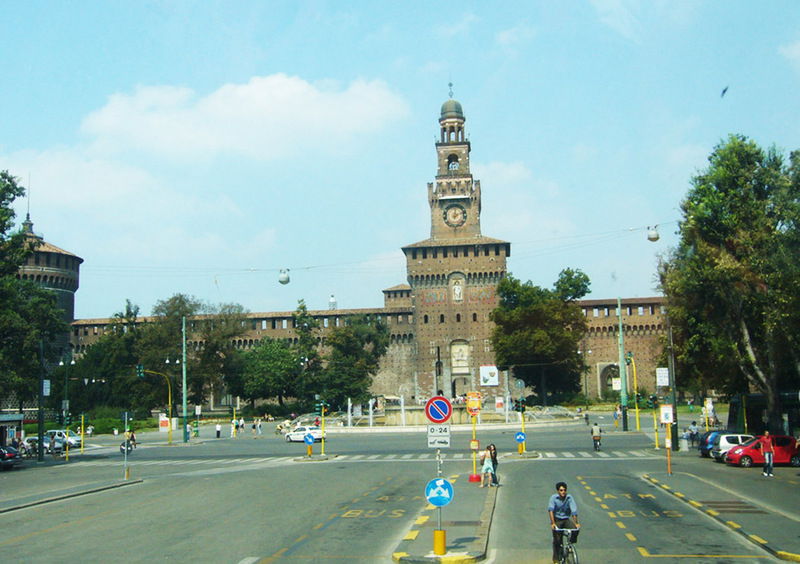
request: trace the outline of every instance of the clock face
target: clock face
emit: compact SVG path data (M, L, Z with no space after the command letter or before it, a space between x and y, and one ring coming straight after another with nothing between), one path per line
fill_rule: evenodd
M453 227L457 227L463 225L466 220L466 211L464 207L460 205L450 205L444 211L444 220L447 225Z

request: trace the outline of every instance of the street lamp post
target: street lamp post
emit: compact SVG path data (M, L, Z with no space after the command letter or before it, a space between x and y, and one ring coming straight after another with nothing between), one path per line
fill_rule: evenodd
M64 367L64 399L62 403L62 418L65 428L67 427L67 418L69 411L68 386L69 366L73 366L76 364L72 356L71 351L59 361L59 366ZM65 359L69 359L66 363Z
M636 430L639 431L640 429L640 419L638 399L639 399L638 388L636 365L635 362L633 352L629 351L626 356L626 360L632 366L634 383L634 398L635 408Z
M183 440L184 443L188 442L189 438L189 433L187 425L187 389L186 354L186 317L182 315L182 396Z
M617 297L617 308L619 324L618 331L619 370L621 381L621 393L622 427L624 432L628 430L627 409L627 380L626 367L624 353L624 341L622 315L621 298Z

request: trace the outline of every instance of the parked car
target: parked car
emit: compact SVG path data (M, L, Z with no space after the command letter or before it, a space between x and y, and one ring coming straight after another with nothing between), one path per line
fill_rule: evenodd
M316 426L298 426L284 436L287 442L304 442L304 439L307 434L311 434L315 442L321 441L323 437L320 427Z
M18 450L11 446L0 446L0 465L4 471L6 469L11 469L22 464L22 458Z
M744 467L749 467L755 464L763 464L765 460L762 451L762 445L760 440L764 435L758 435L743 444L728 451L726 458L727 463ZM794 437L782 435L771 435L775 451L773 460L775 464L789 464L795 467L800 467L800 456Z
M719 431L707 431L701 435L698 447L699 452L702 457L709 457L712 455L710 453L713 447L714 438L723 432Z
M734 447L742 444L753 438L753 435L745 434L737 434L719 433L714 439L711 454L715 461L720 462L724 462L725 456L730 449Z
M45 433L51 437L55 434L56 438L62 441L67 441L70 449L77 448L81 448L81 439L80 435L71 430L49 430Z
M38 437L36 436L26 437L20 450L27 450L33 456L37 455L38 451ZM50 453L51 451L50 445L51 441L51 437L49 435L45 434L43 438L43 442L45 453ZM55 453L60 454L63 450L64 445L63 440L55 439L54 445Z

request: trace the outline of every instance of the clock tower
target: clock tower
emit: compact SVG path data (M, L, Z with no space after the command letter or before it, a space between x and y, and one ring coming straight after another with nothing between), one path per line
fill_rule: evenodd
M473 179L470 168L470 144L465 131L465 119L461 104L451 97L442 106L439 120L440 136L435 145L437 156L437 170L434 182L428 183L427 192L431 215L430 238L404 247L412 302L417 349L415 357L415 380L420 393L431 396L440 392L452 398L473 390L482 390L485 396L503 395L496 374L488 381L481 377L481 366L494 366L494 355L490 340L493 325L488 317L497 304L496 286L506 273L506 261L510 253L510 243L482 236L480 227L481 199L480 181Z

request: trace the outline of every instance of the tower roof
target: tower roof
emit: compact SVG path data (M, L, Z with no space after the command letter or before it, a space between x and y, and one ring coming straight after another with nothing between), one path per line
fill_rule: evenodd
M82 264L83 259L72 253L58 247L44 240L43 237L37 234L33 230L33 223L30 218L30 214L27 214L26 219L23 223L23 231L27 239L34 241L35 249L38 252L47 252L65 255L75 257Z
M441 111L440 119L456 118L460 119L464 119L463 110L461 104L457 100L450 98L442 104Z

